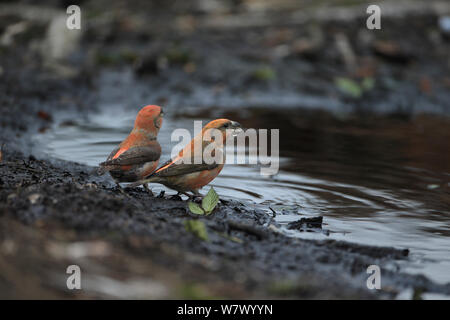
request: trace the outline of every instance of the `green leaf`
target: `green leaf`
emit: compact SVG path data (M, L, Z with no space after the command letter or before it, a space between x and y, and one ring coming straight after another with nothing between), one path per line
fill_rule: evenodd
M209 239L206 227L203 221L197 220L187 220L184 222L185 228L187 231L192 233L200 239L206 241L210 240Z
M188 204L189 209L193 214L204 215L205 213L204 211L198 204L191 201L189 201Z
M335 83L338 88L343 92L355 98L359 98L362 95L363 91L360 85L356 82L348 78L344 78L340 77L335 79Z
M202 202L202 206L207 215L208 214L212 212L218 203L219 201L219 197L218 195L213 188L214 187L211 187L207 194L203 199Z
M363 91L368 91L374 88L375 84L375 82L374 78L370 77L365 77L362 82L361 85L361 87L365 90Z
M276 73L275 72L271 67L267 66L263 66L254 70L252 75L254 79L262 81L267 81L272 80L276 77Z

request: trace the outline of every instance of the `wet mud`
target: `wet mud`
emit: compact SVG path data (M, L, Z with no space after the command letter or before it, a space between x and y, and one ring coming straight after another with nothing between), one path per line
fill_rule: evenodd
M193 297L216 297L367 298L392 297L397 291L410 286L433 292L448 293L448 286L439 286L422 277L406 275L394 270L383 273L383 282L386 287L392 287L392 292L384 291L374 294L365 288L367 266L373 264L384 265L408 257L408 251L389 248L367 247L349 243L330 241L323 242L288 238L277 231L277 225L268 213L233 200L222 202L215 213L203 220L207 228L208 241L203 241L184 229L184 221L198 218L189 213L186 202L158 196L151 197L142 189L131 190L125 195L91 175L92 168L68 163L53 164L49 162L6 152L0 167L1 175L2 283L2 297L30 298L45 297L132 297L149 298L180 297L189 298L189 287L194 291ZM136 278L145 279L161 290L152 291L152 285L139 297L139 288L129 289L131 296L122 296L122 292L109 292L103 288L101 279L96 287L95 277L106 277L118 282L136 282ZM79 264L85 276L87 289L73 295L65 287L65 268L71 264Z

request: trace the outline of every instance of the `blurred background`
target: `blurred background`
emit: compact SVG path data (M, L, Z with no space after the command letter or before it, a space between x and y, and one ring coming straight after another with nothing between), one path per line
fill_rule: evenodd
M29 152L96 166L129 131L137 111L146 104L162 105L167 116L159 137L165 158L169 158L171 149L170 132L177 127L193 130L193 121L225 117L238 121L248 128L280 129L280 173L272 177L262 177L255 165L228 165L213 183L221 197L252 201L279 211L278 222L286 226L300 215L323 216L327 223L326 229L314 234L283 229L288 236L321 239L338 239L367 244L410 248L413 261L404 266L410 273L421 273L440 283L450 282L450 174L450 3L446 1L272 0L58 1L1 1L0 6L0 75L1 103L19 102L35 105L41 121L32 143L25 146ZM66 7L75 3L81 7L81 30L68 30ZM381 30L369 30L366 25L369 15L366 10L371 3L381 7ZM21 128L29 115L0 119L3 126ZM41 98L58 94L58 99L50 105L40 104ZM173 192L156 185L154 191Z

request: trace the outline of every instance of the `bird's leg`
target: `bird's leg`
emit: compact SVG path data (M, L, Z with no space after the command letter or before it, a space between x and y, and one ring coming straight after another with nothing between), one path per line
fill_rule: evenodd
M127 193L125 191L121 186L119 182L115 181L117 187L120 193L125 194L123 195L127 195Z
M145 190L150 194L148 195L154 196L153 192L152 192L147 183L144 183L143 186Z
M195 202L196 198L204 199L203 198L204 196L203 195L199 193L198 189L193 189L195 190L191 190L189 191L193 194L192 198Z
M199 191L198 189L195 189L190 191L194 194L194 196L203 198L203 196Z
M181 196L181 195L185 195L190 196L188 194L180 191L178 191L176 195L176 197L180 197L178 198L182 199Z
M177 200L182 201L181 194L183 194L179 191L178 190L177 194L170 197L171 200Z

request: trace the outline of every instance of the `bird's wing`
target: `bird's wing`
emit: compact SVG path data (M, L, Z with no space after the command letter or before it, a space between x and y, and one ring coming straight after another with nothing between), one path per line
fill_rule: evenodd
M106 162L103 162L99 164L99 168L97 169L97 173L100 175L102 175L106 173L109 169L110 168L105 167L104 163L105 163L113 158L114 155L119 151L120 147L116 147L110 154L107 159Z
M219 165L215 163L213 164L180 164L174 163L171 161L166 162L167 167L162 170L158 172L154 172L148 176L141 180L133 183L127 186L127 187L131 188L136 187L142 184L150 182L155 181L160 177L166 178L198 172L206 170L211 170L218 167Z
M161 177L166 177L182 175L201 171L208 170L212 170L218 167L220 165L216 163L209 164L205 163L201 153L200 158L192 152L193 153L187 154L181 153L176 157L168 161L161 166L150 175L146 178L149 178L154 176Z
M214 169L218 167L218 163L208 164L204 163L200 164L182 164L184 163L178 164L175 163L169 166L168 166L162 170L157 172L155 172L150 176L165 177L176 176L181 175L188 174L201 171Z
M172 163L173 162L175 161L172 159L170 159L168 160L164 163L162 165L161 164L159 168L154 171L156 171Z
M147 146L133 147L124 152L117 158L108 160L100 164L101 166L122 165L132 165L141 164L146 162L155 161L159 159L161 154L161 149L159 145Z

